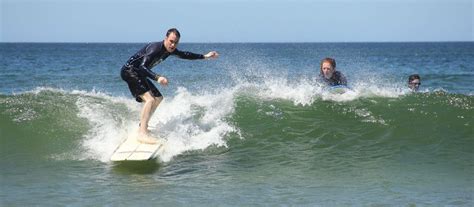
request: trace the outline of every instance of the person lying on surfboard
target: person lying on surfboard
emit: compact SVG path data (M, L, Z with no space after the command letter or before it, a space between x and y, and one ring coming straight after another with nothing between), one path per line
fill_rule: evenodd
M335 59L331 58L325 58L321 60L320 67L320 73L319 77L322 81L330 86L334 86L341 85L347 86L347 81L345 77L340 71L336 71L336 63Z
M180 33L176 28L172 28L167 31L165 39L160 42L153 42L146 45L133 55L130 57L121 70L121 77L128 85L130 92L135 98L137 102L144 102L140 117L140 123L138 132L138 141L144 143L153 144L157 142L156 138L151 137L148 130L148 124L151 117L163 99L162 95L160 92L150 80L156 81L165 87L168 83L167 78L152 71L152 68L163 61L171 55L190 60L216 58L220 55L216 51L212 51L204 55L178 50L177 48L180 38Z

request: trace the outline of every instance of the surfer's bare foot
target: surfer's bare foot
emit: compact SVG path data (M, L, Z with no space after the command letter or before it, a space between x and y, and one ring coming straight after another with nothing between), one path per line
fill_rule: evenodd
M150 134L151 132L151 130L150 129L146 129L147 134ZM141 125L139 122L139 134L141 129L141 127L140 129Z
M143 133L139 133L138 138L137 136L137 141L142 143L149 144L155 144L157 143L157 139L156 139L152 137L148 134Z

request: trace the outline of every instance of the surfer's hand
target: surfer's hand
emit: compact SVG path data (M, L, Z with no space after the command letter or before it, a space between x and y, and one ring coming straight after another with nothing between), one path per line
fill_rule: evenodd
M167 86L168 84L168 80L164 77L162 76L158 78L157 82L161 84L163 86Z
M216 51L212 51L203 56L207 59L212 58L217 58L219 55Z

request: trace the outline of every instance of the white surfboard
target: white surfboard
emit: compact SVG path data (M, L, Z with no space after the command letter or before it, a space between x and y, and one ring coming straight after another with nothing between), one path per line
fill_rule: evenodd
M136 136L130 136L120 144L117 148L112 155L110 159L112 161L142 161L149 160L157 158L158 154L164 149L164 144L165 144L163 139L158 139L158 142L155 144L145 144L137 141Z
M348 92L346 91L351 91L352 89L347 86L343 85L339 85L335 86L330 86L328 89L329 92L333 94L342 94Z

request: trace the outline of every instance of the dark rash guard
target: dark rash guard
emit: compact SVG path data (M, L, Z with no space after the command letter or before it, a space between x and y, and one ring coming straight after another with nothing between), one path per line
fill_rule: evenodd
M347 85L347 81L345 77L342 73L338 71L334 71L334 72L331 78L327 79L328 78L325 78L323 74L320 74L320 79L321 79L330 86L345 85Z
M141 77L147 77L151 79L156 80L157 74L151 70L155 66L163 61L172 54L180 58L185 59L191 60L200 59L205 59L204 55L183 51L176 49L171 53L168 52L164 46L163 41L161 42L156 42L150 43L141 49L128 60L124 68L131 70Z

